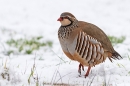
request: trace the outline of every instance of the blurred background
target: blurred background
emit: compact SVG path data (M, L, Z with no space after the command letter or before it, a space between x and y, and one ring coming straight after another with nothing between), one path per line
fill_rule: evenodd
M81 0L83 1L77 0L78 1L70 0L72 1L66 0L61 0L63 1L57 0L53 1L49 0L0 0L0 40L2 43L10 39L10 38L17 39L22 37L35 36L40 36L44 37L44 40L50 40L54 42L54 43L58 43L57 35L57 31L60 26L60 24L57 20L62 12L70 12L74 14L78 20L80 20L92 23L96 25L102 29L108 35L116 36L119 37L121 36L130 37L129 31L130 25L130 16L129 18L130 12L130 7L129 5L130 1L128 0L114 0L116 1L108 0L91 0L93 1L87 0Z

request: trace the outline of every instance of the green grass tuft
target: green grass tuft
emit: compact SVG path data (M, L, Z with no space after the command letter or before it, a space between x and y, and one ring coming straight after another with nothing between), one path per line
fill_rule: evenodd
M39 50L41 46L42 47L46 47L44 46L52 47L52 43L53 45L52 41L45 41L47 42L42 41L43 39L43 37L41 36L37 36L39 37L24 38L25 39L19 38L21 39L16 39L16 40L12 38L13 39L11 39L6 42L7 44L8 45L14 49L15 47L15 50L18 50L16 51L20 53L23 52L26 54L33 54L31 53L35 50ZM11 55L9 54L16 52L14 50L10 50L6 52L8 53L6 54Z
M125 36L118 37L112 36L108 36L108 37L110 40L113 46L118 44L123 43L126 38Z

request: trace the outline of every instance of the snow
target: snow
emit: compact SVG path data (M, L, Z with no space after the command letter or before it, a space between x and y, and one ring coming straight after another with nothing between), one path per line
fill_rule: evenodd
M103 86L106 82L106 85L113 86L130 86L130 59L128 58L129 54L130 44L130 38L129 40L130 35L129 31L130 25L130 9L129 0L72 0L17 0L0 0L0 73L5 75L6 78L4 78L0 75L0 86L36 86L36 83L39 83L39 86L46 86L54 84L52 83L57 83L61 84L61 83L79 86L87 85L91 84L91 86ZM125 36L126 40L121 44L119 44L113 48L117 51L123 56L123 60L116 60L112 63L107 59L104 63L97 65L92 68L90 75L86 78L83 77L87 69L85 66L85 71L82 72L81 76L79 76L78 71L78 62L72 61L65 56L62 51L58 40L57 33L60 24L57 20L62 12L66 12L66 11L74 14L78 20L86 21L94 24L100 27L106 34L116 36ZM45 40L53 40L53 47L46 51L42 50L36 51L30 55L15 55L11 54L10 56L5 55L1 53L9 49L5 44L5 41L12 37L18 39L16 38L21 38L25 36L39 36L39 34L43 36ZM34 75L29 78L31 74L31 70L34 71ZM30 85L28 81L28 80L30 80ZM9 81L8 79L9 76Z

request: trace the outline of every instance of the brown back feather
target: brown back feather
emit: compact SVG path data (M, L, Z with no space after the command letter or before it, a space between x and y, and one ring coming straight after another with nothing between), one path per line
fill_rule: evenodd
M114 59L118 59L122 58L120 54L115 51L109 39L105 33L98 27L97 26L90 23L85 22L81 21L79 21L79 25L82 25L80 26L83 31L87 34L98 40L102 45L104 49L108 52L112 53L112 58Z

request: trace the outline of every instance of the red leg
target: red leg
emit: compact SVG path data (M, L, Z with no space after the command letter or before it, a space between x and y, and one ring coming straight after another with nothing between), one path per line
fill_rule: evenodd
M89 66L87 71L85 75L85 79L89 74L91 67Z
M81 76L81 67L84 72L84 67L80 62L78 71L80 74Z

